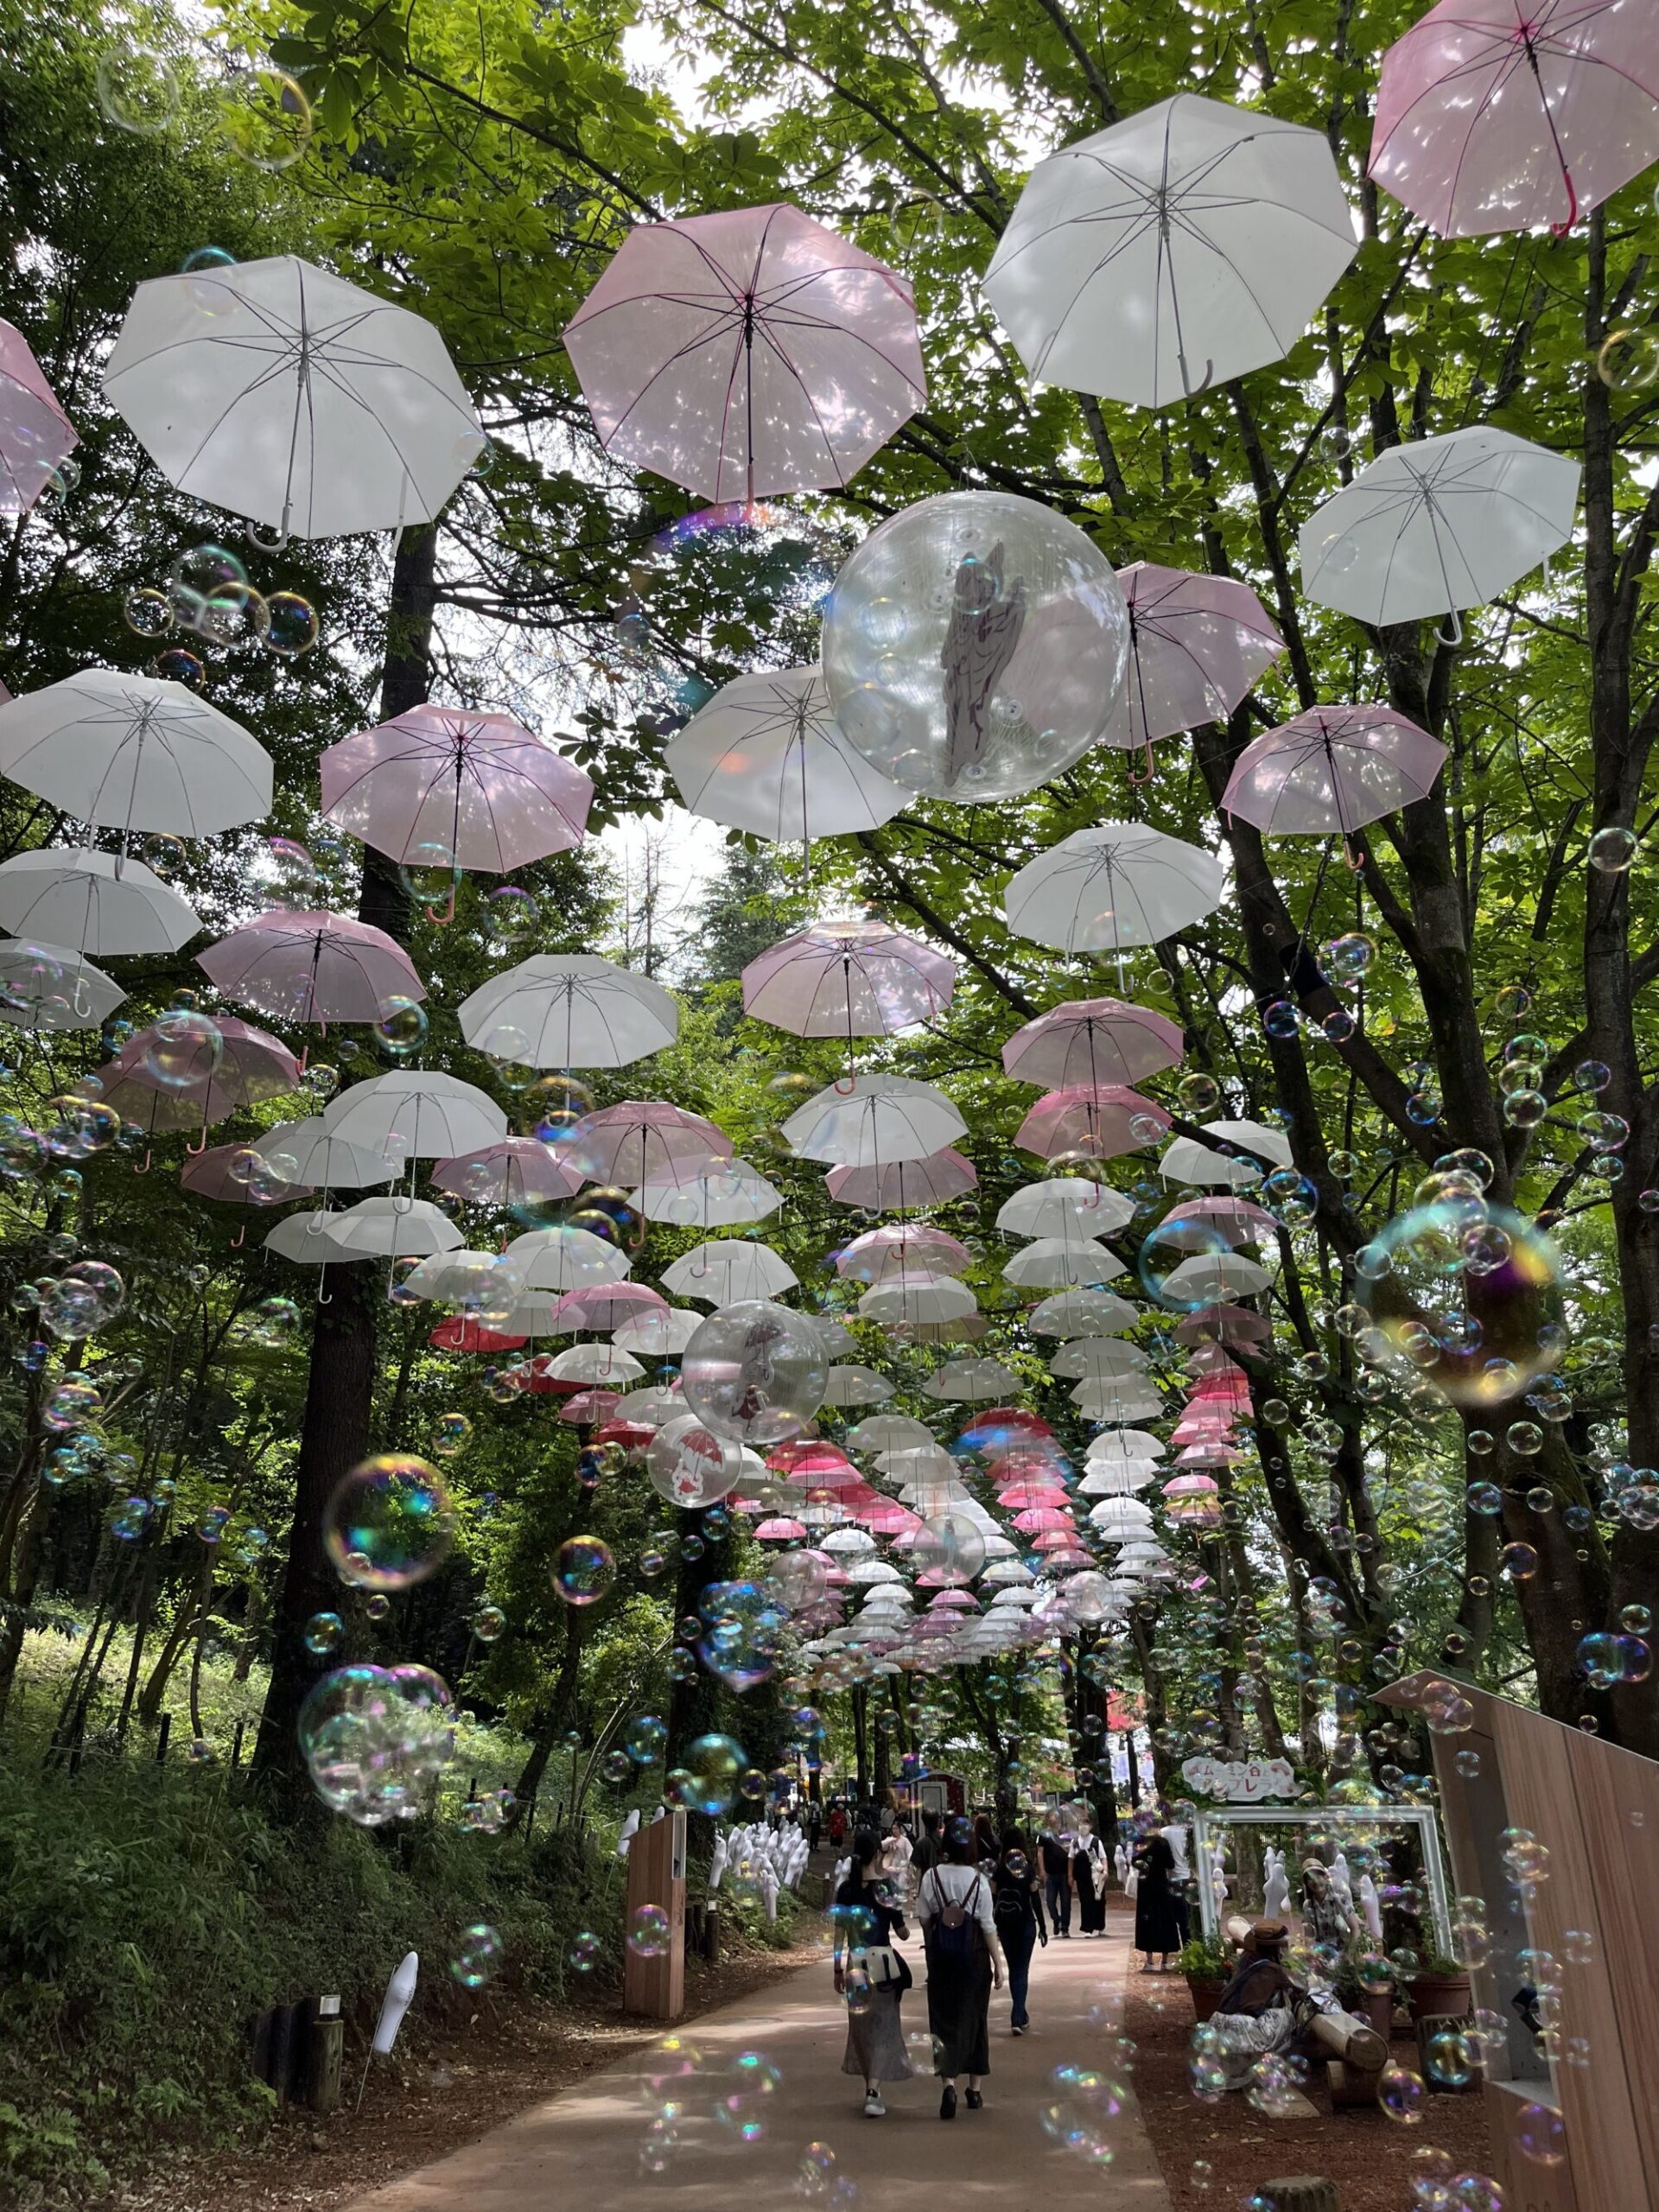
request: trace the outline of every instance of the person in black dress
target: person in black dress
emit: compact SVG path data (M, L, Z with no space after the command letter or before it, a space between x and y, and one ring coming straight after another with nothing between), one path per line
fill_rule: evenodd
M1168 1971L1172 1957L1182 1946L1173 1884L1176 1863L1171 1845L1161 1834L1154 1833L1138 1846L1134 1858L1138 1877L1135 1906L1135 1947L1147 1955L1143 1972ZM1151 1961L1154 1954L1161 1955L1161 1966L1154 1968Z
M947 1830L944 1859L920 1878L915 1908L923 1926L928 1974L929 2026L938 2047L936 2070L944 2082L939 2117L949 2121L957 2115L957 2076L967 2074L966 2104L970 2113L982 2107L982 2081L989 2072L988 2015L991 1988L1001 1986L1004 1971L988 1878L977 1868L974 1826L965 1818L956 1818Z
M1042 1835L1039 1847L1049 1917L1056 1937L1069 1938L1071 1932L1071 1853L1068 1839L1054 1828L1046 1828Z
M1020 2037L1030 2022L1027 2003L1030 1966L1034 1947L1039 1942L1046 1948L1048 1938L1043 1905L1040 1876L1030 1862L1028 1843L1017 1829L1007 1835L993 1877L993 1908L999 1937L1007 1964L1012 2033Z
M836 1891L833 1919L835 1940L834 1980L837 1993L848 1997L848 2036L842 2070L865 2082L865 2114L886 2116L880 2088L883 2082L910 2078L912 2070L906 2053L901 2019L902 1994L912 1983L907 1963L895 1952L900 1971L898 1981L878 1985L870 1970L869 1952L890 1948L895 1934L903 1938L909 1933L889 1884L880 1877L877 1835L865 1829L854 1838L852 1868Z

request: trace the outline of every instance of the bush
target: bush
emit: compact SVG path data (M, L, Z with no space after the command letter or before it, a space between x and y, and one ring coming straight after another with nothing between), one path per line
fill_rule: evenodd
M1230 1963L1220 1943L1201 1936L1192 1936L1183 1948L1178 1957L1178 1968L1182 1974L1202 1979L1226 1980L1231 1973Z

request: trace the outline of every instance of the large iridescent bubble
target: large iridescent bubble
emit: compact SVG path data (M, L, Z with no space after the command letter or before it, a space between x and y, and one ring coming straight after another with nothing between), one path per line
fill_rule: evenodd
M328 1554L342 1580L372 1592L391 1592L408 1587L430 1576L447 1554L454 1536L454 1511L443 1477L428 1460L409 1454L381 1454L359 1464L339 1483L326 1508L323 1534Z
M1469 1188L1451 1192L1396 1217L1357 1255L1355 1299L1370 1317L1360 1346L1406 1362L1452 1403L1472 1410L1504 1404L1524 1393L1559 1361L1560 1255L1550 1237L1512 1210L1489 1203L1471 1183Z

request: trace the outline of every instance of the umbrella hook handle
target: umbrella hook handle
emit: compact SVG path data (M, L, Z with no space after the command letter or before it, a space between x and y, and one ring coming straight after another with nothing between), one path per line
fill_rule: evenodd
M191 1157L198 1157L204 1154L207 1147L208 1132L205 1122L200 1135L200 1141L188 1145L186 1148L187 1154Z
M231 1241L230 1249L233 1250L242 1249L245 1243L247 1226L245 1222L236 1237Z
M428 920L435 927L444 927L453 921L455 911L456 895L456 884L452 880L452 886L447 904L442 910L429 906L425 910Z
M1451 613L1451 628L1449 632L1440 628L1436 628L1435 636L1438 643L1449 647L1462 644L1464 633L1460 615L1455 608Z
M303 1075L307 1071L309 1048L308 1040L303 1047L296 1065L298 1073Z
M1363 874L1365 864L1365 855L1363 849L1356 849L1349 840L1344 839L1342 849L1344 864L1349 872L1357 876Z
M249 542L258 550L278 554L286 550L289 543L289 524L291 514L291 503L285 500L280 522L274 534L269 537L263 535L257 522L249 522L245 533Z
M134 1168L134 1175L143 1175L150 1171L152 1161L152 1150L147 1147L143 1164Z
M1139 771L1131 768L1128 772L1128 781L1133 785L1143 785L1151 782L1155 775L1155 762L1151 741L1148 737L1144 743L1144 770Z
M334 1301L333 1294L325 1294L323 1285L326 1279L326 1265L319 1270L316 1299L317 1306L331 1305Z

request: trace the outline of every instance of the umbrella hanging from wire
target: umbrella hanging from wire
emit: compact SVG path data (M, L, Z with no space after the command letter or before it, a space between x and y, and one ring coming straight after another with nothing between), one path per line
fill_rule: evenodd
M463 1039L493 1057L539 1068L613 1067L632 1063L672 1044L678 1032L678 1004L658 983L594 955L537 955L490 980L464 1000L459 1010Z
M715 1124L702 1116L662 1101L627 1101L594 1111L580 1121L560 1144L561 1160L597 1184L639 1185L663 1177L671 1180L677 1167L691 1162L699 1166L732 1156L733 1145Z
M977 1169L959 1150L948 1146L920 1160L888 1160L871 1166L831 1166L825 1179L826 1192L834 1203L869 1211L911 1211L947 1204L974 1191L978 1185Z
M911 286L893 271L790 205L771 205L639 226L630 235L565 329L565 341L604 447L620 458L683 484L709 502L751 501L762 493L842 486L926 399L925 377Z
M954 963L947 957L880 922L817 923L766 950L741 970L744 1010L752 1018L804 1037L845 1039L851 1065L855 1038L887 1035L936 1017L949 1005L957 981Z
M36 937L86 955L153 954L179 950L202 926L194 909L143 862L89 849L33 848L0 862L0 927L16 936Z
M704 1228L747 1226L769 1217L783 1205L783 1194L749 1163L735 1157L709 1160L688 1159L664 1167L632 1193L631 1204L646 1218Z
M912 794L886 779L849 743L833 714L821 671L816 666L751 672L723 686L667 746L664 760L690 812L781 844L872 830L896 814Z
M1659 157L1659 59L1650 14L1614 0L1441 0L1389 47L1382 59L1368 170L1370 178L1444 237L1573 226Z
M1147 777L1153 772L1152 741L1228 715L1247 696L1258 677L1287 647L1255 593L1240 580L1137 563L1117 572L1129 615L1128 661L1125 685L1103 742L1124 750L1144 749Z
M1008 927L1016 934L1070 952L1123 950L1157 942L1205 918L1219 904L1225 887L1223 868L1216 856L1141 823L1105 823L1078 830L1017 872L1007 886L1005 906Z
M1004 1072L1019 1080L1052 1088L1110 1084L1134 1085L1147 1076L1179 1064L1185 1053L1180 1025L1149 1009L1106 998L1065 1001L1018 1029L1001 1049Z
M1168 1130L1170 1116L1155 1101L1133 1090L1117 1084L1095 1087L1073 1087L1047 1094L1030 1109L1013 1138L1016 1147L1051 1159L1061 1154L1078 1153L1087 1157L1109 1159L1160 1141Z
M579 1192L587 1178L551 1147L535 1137L505 1136L463 1154L435 1162L429 1178L435 1188L474 1205L499 1208L531 1208L559 1203Z
M198 956L197 963L225 996L276 1019L301 1025L379 1021L399 1001L415 1003L426 999L426 988L405 950L389 934L372 925L334 912L276 908L257 917Z
M1316 707L1254 740L1237 758L1222 799L1223 809L1270 835L1340 836L1346 842L1359 828L1428 795L1448 755L1447 748L1404 715L1385 706Z
M1029 1237L1099 1237L1127 1227L1135 1216L1134 1203L1109 1185L1088 1177L1053 1177L1017 1190L999 1209L995 1225L1006 1235Z
M29 512L49 484L60 465L78 442L78 435L21 331L0 319L0 514L16 515Z
M118 984L74 950L30 938L0 941L0 1023L32 1032L67 1032L99 1027L124 1001L126 995Z
M967 1132L962 1116L945 1094L931 1084L881 1074L866 1074L823 1090L782 1123L782 1135L799 1156L841 1166L871 1168L903 1160L923 1160Z
M204 1134L196 1151L206 1149L205 1129L239 1108L297 1090L301 1072L295 1057L278 1039L235 1018L164 1014L155 1026L133 1034L99 1072L102 1103L149 1137L172 1130L199 1129Z
M169 482L183 492L276 530L273 550L291 537L315 539L433 520L487 444L439 331L431 322L294 256L152 278L139 284L104 371L105 391Z

